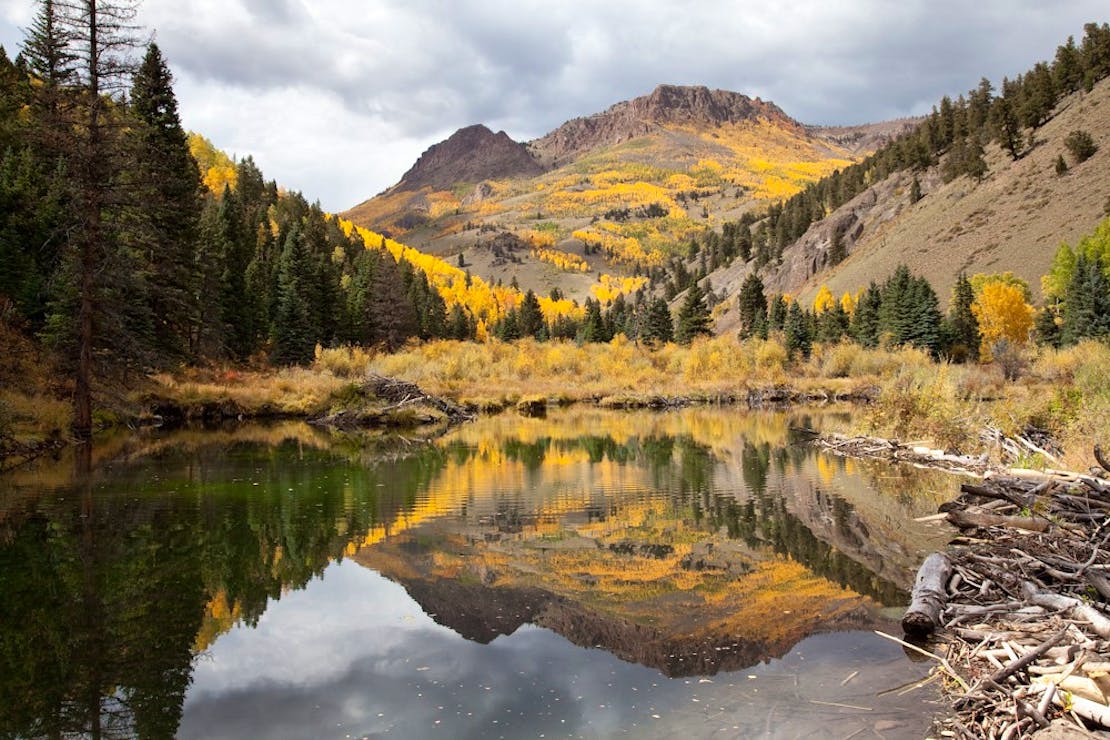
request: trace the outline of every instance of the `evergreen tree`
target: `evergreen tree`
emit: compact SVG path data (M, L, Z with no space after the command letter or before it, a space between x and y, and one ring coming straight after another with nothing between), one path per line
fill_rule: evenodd
M792 301L787 312L784 329L786 350L790 356L800 355L804 359L808 359L812 349L812 335L810 319L806 312L802 310L797 301Z
M403 279L400 267L389 252L383 252L373 276L371 295L371 312L374 318L372 326L372 339L374 343L380 343L389 351L396 351L410 338L417 334L419 326L415 311L404 290Z
M1061 347L1061 332L1057 312L1051 308L1046 307L1037 313L1034 323L1038 342L1044 345L1056 348Z
M954 287L948 319L951 333L950 355L957 361L961 361L965 358L974 361L978 361L980 342L981 342L978 321L971 309L975 296L972 286L965 273L961 273Z
M316 342L311 321L308 296L310 289L306 283L311 277L311 261L302 234L297 230L293 230L286 239L279 264L278 301L273 331L273 353L271 359L274 363L286 365L307 363L312 359Z
M1014 110L1013 98L1016 94L1009 91L1010 86L1004 82L1004 92L1003 96L996 98L992 108L992 126L996 140L1010 155L1015 162L1021 156L1021 128L1017 115Z
M608 342L611 337L605 337L605 327L599 301L587 299L585 303L585 317L578 334L578 340L583 343L600 342Z
M699 283L694 282L690 287L677 316L675 334L675 338L679 343L689 345L698 335L712 335L712 322L705 298L705 294Z
M72 76L67 75L67 88L72 87L69 110L59 111L62 120L56 131L59 138L57 149L67 153L73 219L67 230L61 268L48 329L58 347L72 354L74 373L74 435L87 440L92 433L92 395L95 376L132 365L144 355L141 339L132 332L150 317L136 315L133 297L142 292L140 267L135 264L134 251L125 244L123 205L129 202L129 192L122 186L120 175L128 162L120 111L112 100L124 92L128 70L127 58L133 47L129 32L136 10L129 0L95 0L43 3L39 8L44 13L58 11L50 21L56 39L73 59ZM49 86L43 85L39 92L49 96ZM39 101L48 108L51 101L40 96ZM101 363L94 368L94 357Z
M835 302L832 306L815 317L814 322L815 326L814 337L817 341L828 343L838 342L849 333L849 316L839 302Z
M1061 339L1064 344L1073 344L1085 338L1110 338L1110 282L1107 278L1106 269L1100 257L1089 258L1085 250L1077 250L1075 267L1065 295Z
M968 140L964 153L963 171L977 182L981 182L987 173L988 167L986 162L984 149L981 142L977 136L971 136Z
M519 327L521 336L539 338L544 330L544 320L538 300L533 290L529 289L524 296L519 311Z
M746 338L761 333L766 333L768 308L762 281L755 272L751 272L744 281L739 292L737 301L740 327L739 332L741 337Z
M640 336L647 342L663 344L672 341L674 337L674 326L669 307L665 299L659 296L651 302L645 324Z
M473 338L473 328L465 310L461 304L455 304L452 308L448 322L448 332L447 336L452 339L463 341L468 340Z
M138 121L136 129L136 155L133 173L135 192L141 196L143 262L147 277L149 311L155 322L154 343L158 353L168 359L185 357L190 333L189 317L194 313L192 303L195 297L196 265L195 245L201 208L199 171L188 147L187 138L179 119L171 75L157 45L152 42L133 80L131 95L131 109Z
M770 301L768 305L768 329L771 331L783 331L787 315L787 304L782 294L775 294Z
M919 178L915 175L912 181L910 191L910 203L915 204L922 199L922 191Z

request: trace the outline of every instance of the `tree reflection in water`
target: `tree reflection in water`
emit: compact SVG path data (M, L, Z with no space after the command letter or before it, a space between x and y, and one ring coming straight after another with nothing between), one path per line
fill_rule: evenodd
M321 575L328 564L352 555L400 582L436 619L472 639L486 641L527 621L542 623L581 645L605 644L619 656L675 675L731 669L785 648L765 642L749 649L733 633L699 624L697 612L676 619L648 611L695 596L728 604L733 592L758 599L747 580L763 576L771 586L828 582L838 603L901 603L916 552L869 535L883 529L882 518L928 511L931 503L873 490L865 495L883 502L865 516L841 494L843 487L867 485L866 471L838 469L836 486L814 474L814 453L787 443L791 418L704 411L681 414L556 414L541 422L504 417L457 431L434 444L407 448L404 454L367 454L363 445L303 430L287 431L264 443L202 434L154 441L151 455L75 474L67 485L39 485L57 473L27 474L0 483L0 736L169 737L177 731L196 658L234 624L255 625L271 601ZM684 665L659 656L683 654L678 628L700 640Z

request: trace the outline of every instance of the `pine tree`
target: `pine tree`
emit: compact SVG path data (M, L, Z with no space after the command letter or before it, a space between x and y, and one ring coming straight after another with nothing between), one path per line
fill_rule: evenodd
M74 435L87 440L92 433L92 393L96 375L134 362L143 350L131 330L148 318L134 315L133 295L142 290L132 279L138 270L130 250L124 248L122 205L128 202L126 190L121 189L120 174L127 160L119 111L111 101L124 92L128 70L127 57L134 47L131 35L135 6L126 0L66 0L49 3L44 0L40 11L53 14L51 25L73 62L73 73L66 86L72 86L72 107L61 115L65 121L58 129L60 151L65 151L72 190L72 223L63 253L63 272L69 279L55 281L62 292L54 296L51 334L61 346L70 348L74 356ZM93 366L97 355L104 361L99 368Z
M861 345L868 348L878 347L880 336L880 309L882 301L882 291L873 280L860 297L850 323L850 334Z
M915 175L912 181L910 191L910 203L915 204L922 199L922 193L921 184L919 178Z
M694 282L690 287L683 303L679 310L676 321L675 338L680 344L690 344L696 337L704 335L712 335L712 322L705 298L705 293L699 283Z
M951 329L951 355L957 362L965 358L977 362L979 356L980 336L978 321L971 308L975 298L974 291L965 273L961 273L954 287L949 314L949 325Z
M1015 112L1012 98L1016 97L1016 92L1009 92L1010 85L1004 83L1004 91L1003 96L996 98L991 110L992 126L996 140L1010 155L1015 162L1021 155L1021 129L1019 120Z
M986 162L984 149L981 142L977 136L971 136L968 140L964 153L963 171L977 182L981 182L988 171L988 167Z
M793 301L788 310L784 328L786 350L791 357L800 354L803 359L808 359L812 349L813 338L810 323L810 317L800 307L797 301Z
M665 299L657 296L651 303L645 325L640 335L646 342L662 344L673 341L674 335L674 326L669 307Z
M382 344L389 351L396 351L410 338L417 334L419 325L414 308L404 291L403 279L400 267L389 252L384 252L374 273L371 295L371 309L373 316L373 342Z
M1073 344L1085 338L1110 338L1110 286L1102 260L1097 256L1093 259L1089 258L1084 250L1077 250L1075 266L1064 300L1063 323L1061 340L1065 344Z
M600 342L608 342L611 337L605 337L605 329L599 301L587 299L585 303L585 317L578 334L578 340L583 343Z
M746 338L766 331L767 321L767 302L764 292L764 285L756 273L752 272L747 277L741 287L737 299L740 329L739 330L740 336Z
M179 119L171 75L157 45L152 42L133 80L130 108L137 119L134 175L134 189L141 198L143 262L147 275L149 310L155 322L154 341L158 354L169 359L184 357L188 348L189 324L195 292L196 272L195 242L201 208L199 171L188 147L187 138Z
M539 338L544 329L544 320L538 300L533 290L529 289L524 296L519 311L519 328L521 336Z
M274 363L287 365L308 363L312 358L315 344L308 295L310 288L306 283L311 277L311 259L300 230L293 230L286 239L279 263L278 301L273 330L273 353L271 359Z
M768 305L768 329L771 331L781 331L785 328L785 323L788 311L786 302L782 294L775 294L770 301Z

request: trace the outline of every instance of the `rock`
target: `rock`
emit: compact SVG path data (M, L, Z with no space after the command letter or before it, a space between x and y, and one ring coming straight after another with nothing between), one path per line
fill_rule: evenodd
M475 182L520 177L534 177L545 170L531 155L524 145L514 141L503 131L495 134L482 124L461 128L444 141L434 145L424 152L413 166L390 191L394 192L417 191L427 186L435 190L447 190L461 182Z
M660 125L689 124L716 126L747 121L766 120L804 135L805 129L774 104L733 92L721 90L711 90L703 86L660 85L649 95L618 103L601 113L571 120L552 132L530 143L529 148L538 161L549 167L557 167L573 161L586 152L602 147L614 145L655 131Z

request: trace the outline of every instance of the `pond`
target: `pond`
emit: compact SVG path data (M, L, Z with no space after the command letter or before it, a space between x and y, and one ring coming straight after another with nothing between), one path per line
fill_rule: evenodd
M481 419L428 440L328 433L298 423L139 435L103 443L90 474L62 462L0 477L0 736L247 738L675 737L922 737L929 729L934 688L913 688L930 669L874 630L900 635L897 622L920 559L949 536L941 524L914 522L955 494L956 481L939 474L830 457L800 443L796 430L829 425L836 412L752 413L735 409L695 409L663 413L570 408L536 420L509 414Z

